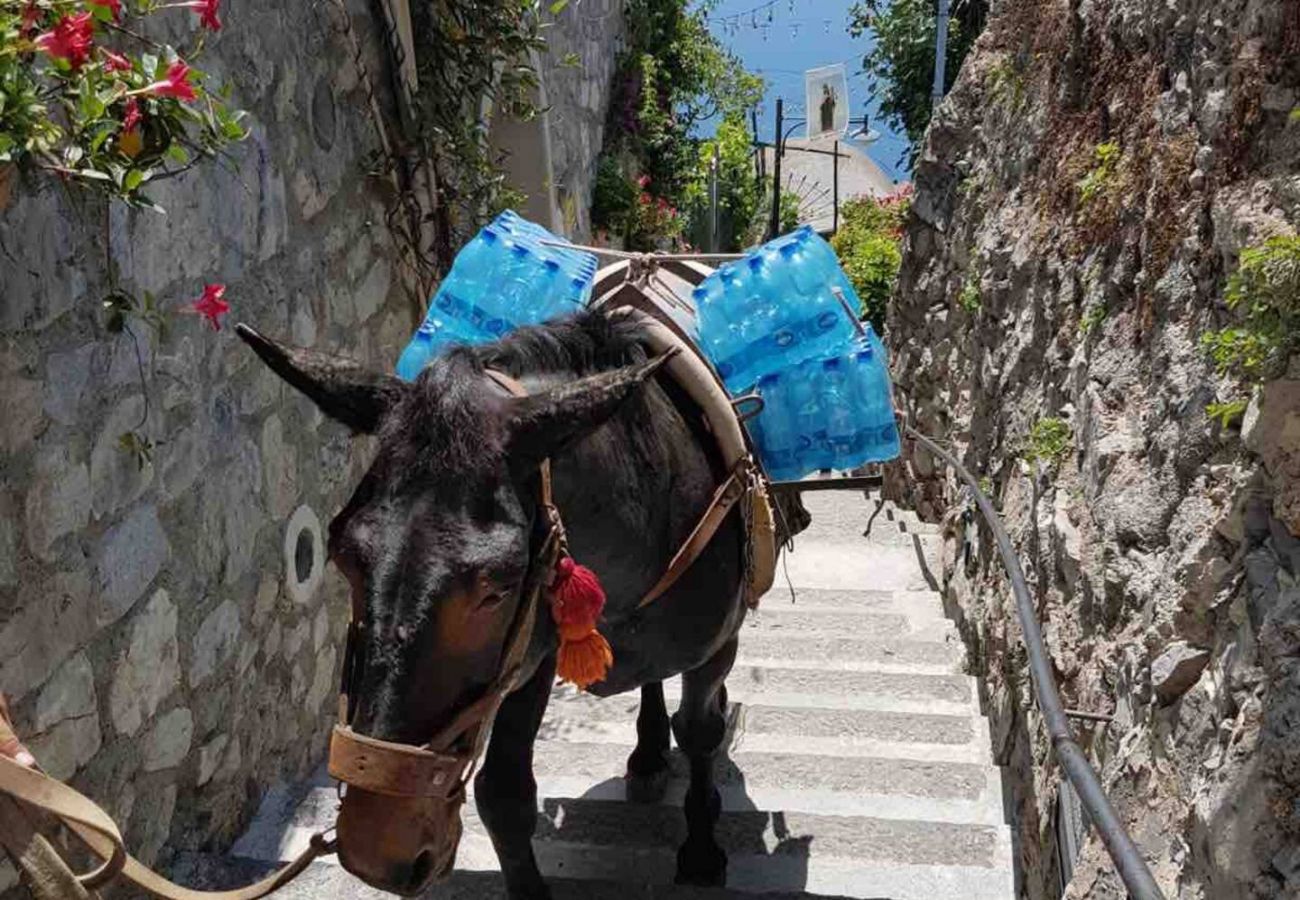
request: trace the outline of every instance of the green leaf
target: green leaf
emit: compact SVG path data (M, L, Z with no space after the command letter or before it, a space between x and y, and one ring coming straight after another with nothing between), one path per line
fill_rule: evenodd
M184 147L180 143L173 142L168 148L165 155L167 159L180 165L186 165L190 160L190 156Z
M549 7L549 10L552 15L558 15L569 5L569 0L553 0Z
M145 173L141 170L135 168L128 172L123 180L122 185L123 189L127 192L132 192L138 188L145 180Z

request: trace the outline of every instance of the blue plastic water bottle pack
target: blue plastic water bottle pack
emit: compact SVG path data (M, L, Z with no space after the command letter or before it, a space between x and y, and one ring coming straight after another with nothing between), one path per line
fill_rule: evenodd
M761 460L774 480L796 480L817 469L846 469L895 458L900 450L884 347L870 327L855 323L860 301L828 244L807 226L769 242L714 272L693 291L699 342L733 397L752 391L763 397L763 409L748 425ZM397 362L397 375L411 381L447 345L493 341L515 328L581 310L589 300L597 265L595 255L558 245L563 239L507 210L464 246L431 302L426 318Z
M398 360L397 375L410 381L447 345L457 343L474 344L494 340L520 325L535 324L582 309L588 301L596 269L596 258L591 254L545 243L563 243L563 239L507 210L479 232L458 254L452 268L435 293L425 319Z
M819 469L852 469L865 463L893 459L900 453L884 347L868 324L861 332L855 314L861 303L831 247L807 226L752 251L744 259L721 267L693 291L700 322L700 339L732 395L755 391L764 399L764 409L749 424L759 454L772 479L793 481Z

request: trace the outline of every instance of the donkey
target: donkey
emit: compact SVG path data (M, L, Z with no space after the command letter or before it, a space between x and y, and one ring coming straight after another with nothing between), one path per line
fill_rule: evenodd
M336 421L377 438L373 464L329 529L329 556L345 576L365 620L352 682L352 728L359 734L395 743L423 745L483 694L496 675L536 550L540 462L550 459L555 507L562 513L573 557L600 574L608 599L600 629L613 649L614 665L590 692L603 697L641 688L636 747L627 760L627 793L632 800L657 801L667 790L670 731L690 763L684 807L688 834L677 855L677 882L716 886L725 882L726 856L713 836L721 805L712 770L725 731L726 679L737 653L737 635L745 614L743 520L734 508L703 554L666 594L642 609L636 603L658 579L724 476L714 446L679 387L657 372L635 323L594 312L519 330L487 346L455 347L433 361L412 384L366 371L351 361L279 344L241 324L239 334L271 368ZM473 792L513 900L550 898L530 844L538 810L532 751L555 677L557 634L549 615L537 615L514 689L499 705ZM393 797L348 786L338 820L338 850L345 868L374 887L405 895L417 894L451 870L460 833L459 809L422 798ZM682 674L682 704L669 720L661 681ZM514 396L485 373L490 368L520 381L528 396ZM809 520L797 501L785 516L800 530Z

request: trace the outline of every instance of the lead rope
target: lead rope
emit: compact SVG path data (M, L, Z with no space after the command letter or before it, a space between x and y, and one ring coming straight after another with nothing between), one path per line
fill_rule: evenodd
M52 778L38 769L26 767L7 757L0 757L0 791L25 805L52 816L68 827L102 863L83 875L74 873L60 856L57 864L86 891L93 890L120 876L153 895L170 900L259 900L289 883L316 859L335 852L335 841L328 836L333 829L313 835L308 848L295 859L268 877L244 888L222 891L200 891L174 884L126 853L120 830L110 816L96 803L69 786ZM18 853L14 861L22 866L25 854Z

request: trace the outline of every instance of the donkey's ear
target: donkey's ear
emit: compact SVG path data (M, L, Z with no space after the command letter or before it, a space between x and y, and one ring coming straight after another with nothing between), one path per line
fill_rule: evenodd
M328 416L358 432L370 434L377 430L385 412L409 389L405 382L393 377L367 371L355 361L315 351L284 345L265 337L241 322L236 327L236 332L274 372L313 401Z
M531 463L547 458L572 441L585 435L606 422L635 391L678 351L673 350L645 362L586 377L542 393L511 401L509 418L510 448L513 461Z

